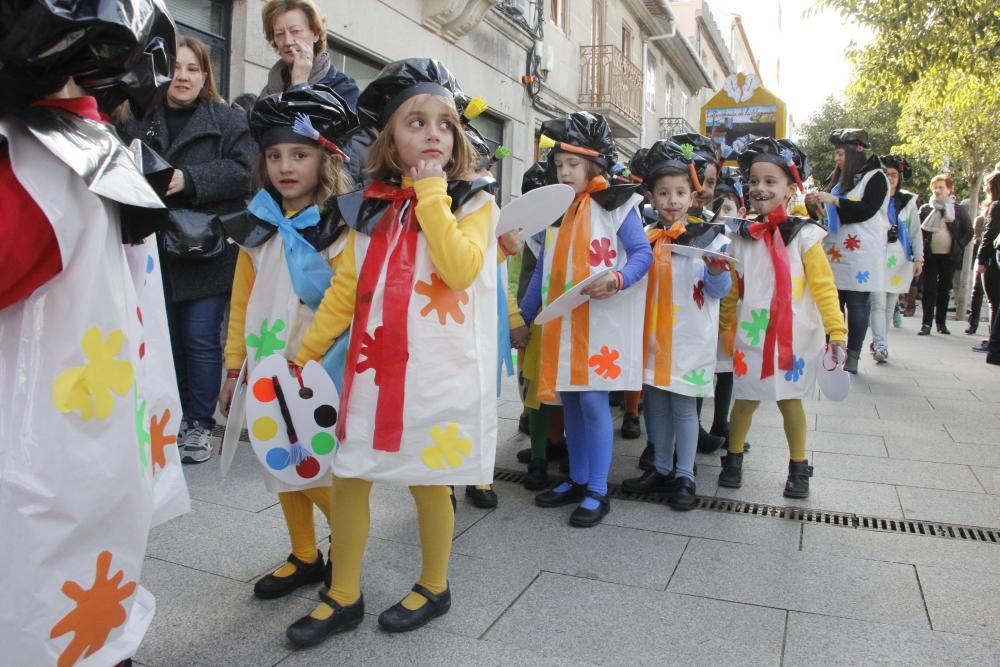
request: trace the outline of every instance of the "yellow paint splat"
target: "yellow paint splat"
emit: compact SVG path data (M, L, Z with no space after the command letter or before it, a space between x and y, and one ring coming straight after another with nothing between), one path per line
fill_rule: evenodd
M443 429L439 426L432 427L430 434L434 444L425 448L420 455L426 467L433 469L444 469L448 467L457 467L461 465L465 457L471 455L473 448L472 442L468 439L461 437L458 430L458 424L450 423Z
M124 333L119 329L111 330L106 341L97 325L86 330L82 338L81 347L87 360L85 365L66 369L58 375L53 384L53 400L57 408L64 413L79 410L82 418L89 421L94 418L101 420L110 416L115 406L115 394L123 396L132 388L134 373L132 364L128 361L115 358L125 342Z
M894 286L898 286L901 282L902 281L901 276L897 275L893 275L890 279L891 284Z

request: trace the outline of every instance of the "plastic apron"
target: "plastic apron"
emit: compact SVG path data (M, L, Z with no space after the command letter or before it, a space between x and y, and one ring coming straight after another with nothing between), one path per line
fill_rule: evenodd
M0 560L0 634L5 665L71 664L88 656L87 664L111 665L135 654L156 608L152 595L138 584L150 526L189 509L176 443L180 414L154 240L129 248L123 247L116 203L90 192L82 179L10 118L0 122L0 134L7 136L14 173L51 222L63 260L63 271L23 301L0 311Z
M376 407L378 402L378 345L392 345L392 332L381 329L386 271L384 267L375 287L366 331L351 330L351 336L365 336L359 363L344 373L355 373L347 407L346 434L332 462L334 476L409 485L475 485L492 483L497 431L496 393L497 369L497 281L495 228L499 213L490 194L482 192L472 197L455 215L458 219L487 205L492 208L489 243L484 254L484 267L470 288L463 291L448 289L431 261L423 233L418 234L415 257L413 289L407 313L408 357L403 388L402 431L399 451L376 450L374 440ZM355 257L360 271L372 238L358 232L355 237Z
M778 367L778 347L775 346L774 375L761 379L764 343L775 278L770 254L764 241L736 237L731 241L730 251L738 261L736 265L737 275L743 286L743 296L737 306L737 329L733 354L734 376L734 398L744 400L769 401L804 398L811 396L825 341L825 334L820 313L806 282L802 257L809 248L822 241L825 231L817 225L805 224L786 247L790 268L792 290L793 342L793 369L785 371Z
M642 383L642 334L645 306L646 280L645 276L627 289L607 299L590 299L589 304L589 337L587 355L589 371L586 384L572 384L570 365L572 334L571 318L565 316L561 325L556 391L597 391L640 390ZM634 194L628 201L612 211L608 211L595 202L591 201L591 235L589 268L591 275L612 266L623 267L627 261L626 253L616 233L628 215L643 198ZM546 232L541 296L543 307L548 303L548 289L551 279L554 250L561 227L549 227ZM573 267L573 252L571 248L567 260L567 267Z
M908 257L901 240L887 244L885 291L889 293L902 294L908 292L912 281L914 268L912 258ZM899 234L907 234L910 241L911 252L914 245L914 238L921 236L920 222L917 205L917 196L912 196L902 211L898 211Z
M651 276L649 286L656 300L652 320L646 322L646 357L644 361L643 383L684 396L704 397L712 395L716 368L720 300L709 297L704 291L705 261L700 257L670 253L673 318L670 384L661 386L655 383L656 329L656 309L665 305ZM719 234L705 249L719 252L730 243L727 237Z
M842 222L835 233L831 232L822 243L830 263L838 290L866 292L884 291L886 283L886 240L889 226L888 215L888 205L889 199L887 195L875 215L861 223L846 224ZM865 173L857 185L847 193L846 199L859 202L871 178L886 178L881 170L876 169Z

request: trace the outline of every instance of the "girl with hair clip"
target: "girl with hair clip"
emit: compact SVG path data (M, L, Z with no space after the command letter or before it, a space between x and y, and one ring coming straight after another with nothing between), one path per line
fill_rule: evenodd
M454 526L454 507L450 485L482 485L491 483L496 441L497 314L495 229L499 213L490 191L491 179L470 180L474 157L463 132L453 99L459 84L441 63L430 59L411 59L388 64L362 93L357 104L363 125L379 131L367 164L372 183L338 200L338 209L351 229L339 266L295 359L300 366L324 356L335 339L351 327L337 427L340 446L333 460L335 533L331 550L333 576L330 591L320 593L321 605L289 627L287 637L297 646L314 645L334 633L357 627L365 617L360 574L370 526L369 496L374 481L408 486L416 503L422 555L422 571L411 592L377 619L388 633L414 630L449 611L452 602L447 576Z
M550 148L549 163L559 181L574 188L576 196L560 223L549 228L522 305L524 321L533 322L542 308L585 279L600 272L605 274L581 290L589 299L570 313L543 323L537 398L544 403L563 405L570 466L570 480L536 496L535 505L552 508L578 503L570 518L571 526L588 527L598 525L610 509L606 486L615 438L607 392L614 390L638 390L641 385L641 359L642 283L653 256L642 230L637 205L641 200L634 185L609 186L605 171L614 163L617 152L608 124L602 116L578 111L565 118L543 122L541 147ZM628 289L639 282L639 289Z
M901 183L913 174L907 159L899 155L890 154L879 157L879 161L888 180L890 195L888 210L889 228L886 239L886 270L885 291L872 292L870 322L872 337L871 349L875 363L885 363L889 357L887 334L895 312L899 296L908 292L913 279L921 274L923 263L923 243L916 195L901 188Z
M359 124L356 116L343 98L324 86L305 87L259 100L249 112L250 129L261 149L257 167L258 192L244 212L224 218L226 232L240 248L232 290L225 355L227 378L219 396L219 409L227 417L241 367L245 365L247 377L269 353L263 341L273 335L270 347L293 355L310 323L341 257L347 235L339 216L330 206L334 195L346 193L351 187L337 142ZM267 463L263 464L267 489L277 493L289 534L292 550L285 563L256 582L253 593L260 599L274 599L288 594L301 586L322 581L330 584L322 553L317 550L313 506L321 510L331 528L331 477L303 478L296 484L278 479ZM325 365L335 384L340 382L343 371L342 360ZM243 424L230 424L226 428L242 428Z
M844 358L844 341L847 334L830 266L822 247L825 229L808 219L787 216L786 206L807 175L806 159L799 146L788 140L757 138L739 156L739 165L748 179L750 202L759 215L755 221L735 220L731 254L735 257L733 286L721 305L720 332L736 329L733 354L735 402L731 412L728 451L723 458L718 485L729 488L741 487L744 444L754 413L762 400L776 401L782 416L790 453L789 470L783 496L791 498L808 498L812 468L807 461L806 446L807 425L801 399L812 395L817 370L824 349L824 333L838 358Z
M659 222L646 231L655 258L647 289L643 346L646 424L655 452L655 467L639 478L624 480L622 487L632 493L667 492L670 506L678 510L692 510L695 503L694 463L698 442L697 399L708 394L712 388L716 357L715 345L706 343L717 338L719 300L729 291L731 279L726 262L699 253L673 252L683 248L720 252L729 244L721 226L705 224L704 220L690 213L700 186L696 164L703 161L690 144L679 145L670 140L656 142L645 157L647 180L653 203L659 215Z
M886 243L888 228L889 184L876 155L867 158L865 152L869 142L868 133L862 129L839 129L832 132L829 139L834 148L835 169L826 185L826 190L806 195L806 208L813 208L818 204L825 204L829 232L823 243L835 278L842 310L846 311L848 334L846 371L857 374L860 355L870 319L870 293L885 291L886 263Z

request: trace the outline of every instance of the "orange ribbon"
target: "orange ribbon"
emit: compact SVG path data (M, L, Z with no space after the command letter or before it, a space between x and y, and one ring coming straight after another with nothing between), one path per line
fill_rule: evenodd
M672 255L671 244L687 229L683 222L678 221L673 223L669 229L653 228L647 231L647 238L653 245L654 260L650 279L647 286L645 318L646 325L643 337L643 360L647 359L648 351L649 329L654 326L653 312L656 307L655 329L656 347L654 362L654 385L663 387L671 385L672 353L673 304L672 297Z
M568 265L572 254L572 284L575 285L590 275L589 254L591 239L591 194L609 188L608 182L600 176L591 180L584 191L578 193L563 218L553 251L546 306L566 291ZM540 402L551 402L555 401L560 351L562 318L558 317L542 325L542 349L540 375L537 394ZM589 376L589 300L572 310L571 317L570 381L574 385L587 385Z

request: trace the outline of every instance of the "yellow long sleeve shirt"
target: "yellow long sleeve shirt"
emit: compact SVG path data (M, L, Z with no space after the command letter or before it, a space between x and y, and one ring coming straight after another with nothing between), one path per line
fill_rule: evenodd
M825 332L832 341L846 342L847 329L840 306L838 293L828 259L820 243L815 243L802 256L806 283L821 315ZM720 307L719 331L724 334L734 328L737 315L737 306L739 299L739 281L734 267L732 285L730 291L724 298Z
M437 271L446 284L453 289L464 290L471 286L483 268L491 232L491 211L489 206L484 206L458 220L451 210L451 199L447 193L447 181L443 178L427 178L414 182L404 177L402 187L414 187L417 203L414 209L419 225L425 236L428 253ZM304 336L295 361L300 365L322 358L337 337L349 327L354 316L358 277L358 269L354 248L357 233L352 230L340 259L337 274L326 291L312 323Z

